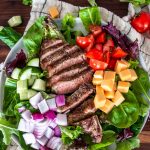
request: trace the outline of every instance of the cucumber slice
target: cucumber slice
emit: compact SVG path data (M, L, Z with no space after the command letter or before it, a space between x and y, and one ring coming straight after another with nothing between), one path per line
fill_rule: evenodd
M28 100L28 90L24 90L19 93L20 97L20 100Z
M28 91L28 99L29 99L38 93L34 90L30 89Z
M23 91L28 89L28 85L27 80L21 80L17 81L17 93L23 92Z
M46 82L44 80L40 79L36 79L32 87L32 89L36 90L37 91L45 91L46 89Z
M36 78L37 80L37 76L33 75L35 76L32 75L30 79L28 79L28 86L32 86L35 80Z
M21 16L14 16L8 20L8 23L10 27L15 27L21 24L22 22Z
M2 26L0 26L0 31L3 30L4 27Z
M11 76L13 79L19 79L19 75L21 71L21 69L19 68L15 68L12 73Z
M28 66L39 67L39 58L34 58L28 62L27 65Z

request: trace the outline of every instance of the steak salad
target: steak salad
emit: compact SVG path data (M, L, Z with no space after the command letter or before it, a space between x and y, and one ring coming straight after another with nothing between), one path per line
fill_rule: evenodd
M149 109L149 99L150 101L149 91L150 87L148 73L143 70L140 65L138 59L139 57L137 41L130 41L127 36L122 34L111 22L104 26L101 25L101 18L98 6L94 6L80 10L79 16L87 32L86 36L80 31L74 30L75 23L75 19L72 15L68 14L62 19L62 25L59 30L54 21L48 16L38 18L35 22L29 29L23 39L23 41L26 51L22 50L18 52L15 59L7 65L5 70L7 75L4 90L3 110L0 121L0 129L4 136L3 140L5 144L9 144L11 135L14 134L18 137L21 147L25 150L29 149L46 150L66 150L77 149L100 150L107 150L112 144L116 144L116 150L130 150L139 147L140 140L137 138Z

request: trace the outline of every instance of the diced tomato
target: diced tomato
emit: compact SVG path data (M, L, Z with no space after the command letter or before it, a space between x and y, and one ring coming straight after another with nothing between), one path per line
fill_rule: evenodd
M94 59L90 59L89 65L90 65L92 69L96 71L97 70L105 70L107 68L108 64L102 61L101 61Z
M90 25L89 29L90 29L91 32L95 37L99 35L102 31L102 30L101 26L95 25Z
M105 43L106 39L106 34L107 33L103 32L96 38L96 43Z
M117 60L118 59L113 59L113 58L109 61L108 68L109 69L114 70Z
M105 61L108 65L109 64L110 58L110 52L109 51L105 51L107 52L103 53L103 57L104 63Z
M87 51L91 50L94 44L95 40L93 35L91 34L87 35L89 36L85 36L89 38L91 42L87 48L86 46L86 51Z
M127 56L128 54L124 51L118 46L113 52L112 55L113 58L122 58Z
M97 49L95 48L92 49L86 53L86 57L89 58L100 60L102 61L103 59L103 53Z
M103 46L103 51L104 53L111 50L111 47L106 45L105 43Z
M88 47L92 42L91 38L87 37L83 37L79 36L76 38L76 42L78 46L84 49Z
M96 43L95 48L102 52L103 51L103 47L102 44L97 44Z
M106 43L107 46L114 48L115 45L113 39L111 38L109 38Z

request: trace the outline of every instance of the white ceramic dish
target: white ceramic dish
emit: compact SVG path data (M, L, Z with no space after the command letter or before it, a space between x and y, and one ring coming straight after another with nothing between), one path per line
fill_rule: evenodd
M23 49L26 54L26 50L23 45L23 38L21 38L11 50L8 55L4 63L4 67L3 68L5 68L6 64L12 61L15 57L17 52L21 49ZM0 87L0 111L2 111L3 102L4 90L4 85L6 78L6 74L4 69L3 69L1 73L0 80L0 84L1 82ZM86 30L85 30L81 21L79 18L76 18L76 24L74 30L79 30L83 32L85 34L86 34ZM147 70L146 67L145 63L141 54L140 53L139 59L141 66L146 70ZM57 24L59 28L61 25L61 20L59 19L55 21ZM147 116L146 115L145 120L141 129L141 131L146 123L148 117L148 113ZM11 138L13 138L15 142L19 145L18 139L14 136ZM114 144L111 146L110 147L111 150L115 150L115 146ZM104 25L107 23L103 22L102 21L102 25Z

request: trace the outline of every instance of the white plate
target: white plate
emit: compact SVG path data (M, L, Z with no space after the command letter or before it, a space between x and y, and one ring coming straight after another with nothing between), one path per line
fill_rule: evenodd
M12 61L15 57L17 52L21 50L19 49L23 49L26 54L26 51L23 45L23 39L21 38L11 50L8 55L4 63L4 69L6 65L6 64ZM0 107L0 111L2 111L3 100L4 90L4 84L6 79L6 75L4 70L3 69L0 79L0 104L1 104ZM74 29L76 30L80 30L81 31L85 34L87 33L83 26L83 25L80 19L78 18L76 18L76 24ZM139 59L140 63L142 67L146 70L147 70L146 67L146 66L141 53L140 52ZM59 19L57 20L56 21L56 22L59 28L60 28L61 24L61 20ZM148 119L148 113L147 116L146 115L145 120L141 129L141 131L146 123L147 117ZM14 135L13 138L16 142L17 143L19 144L18 140ZM110 149L112 150L115 149L115 145L112 145ZM107 23L103 22L102 21L102 25L104 25Z

